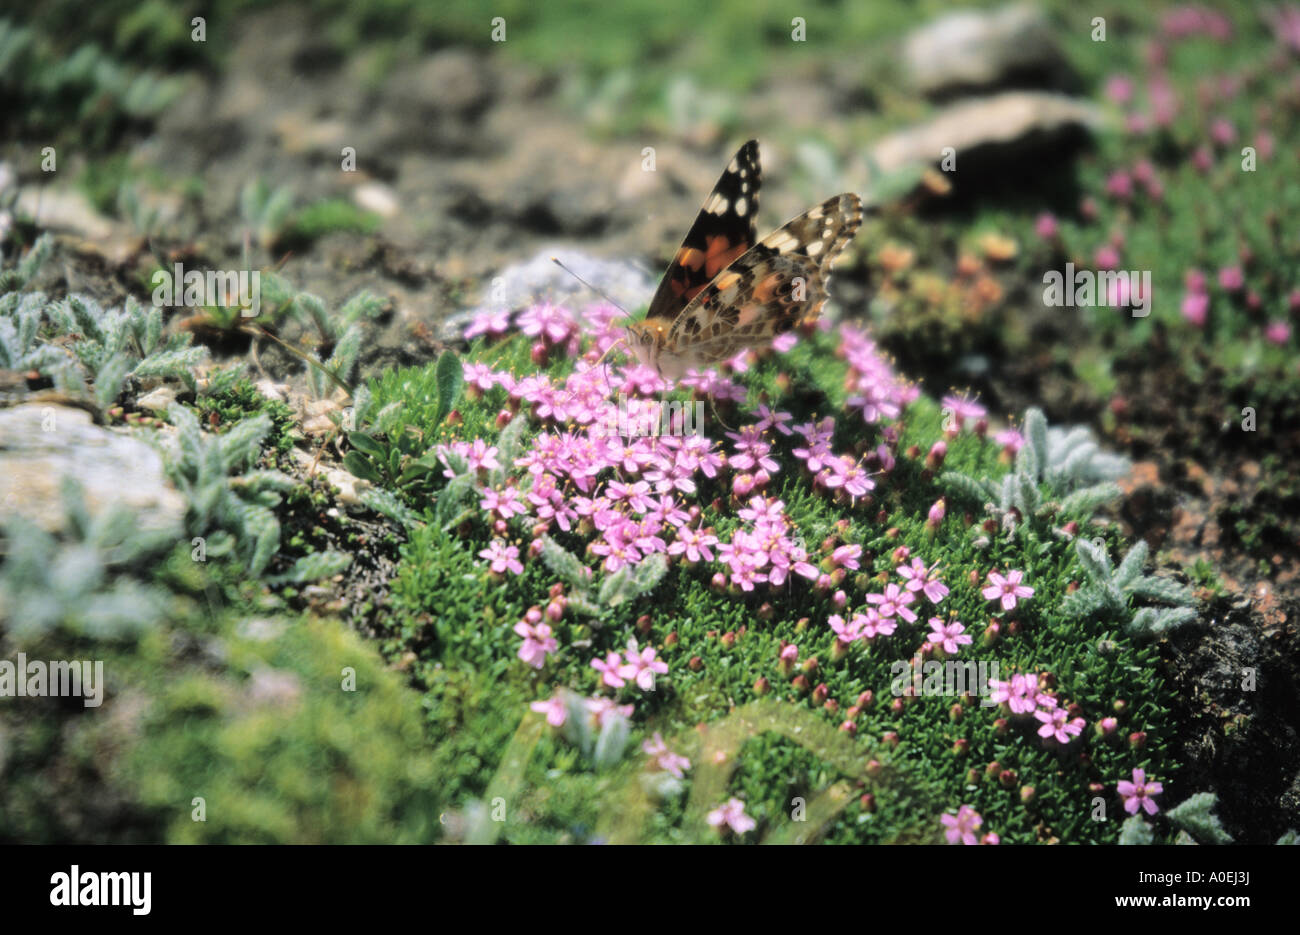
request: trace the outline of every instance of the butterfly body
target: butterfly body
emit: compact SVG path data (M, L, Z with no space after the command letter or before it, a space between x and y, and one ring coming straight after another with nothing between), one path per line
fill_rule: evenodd
M763 347L804 320L816 318L828 296L824 285L832 264L855 235L862 218L861 200L852 193L838 195L809 210L757 243L755 226L761 177L756 141L749 141L737 153L712 191L661 281L644 320L628 325L628 344L639 361L669 380L677 380L691 370L715 366L745 349Z

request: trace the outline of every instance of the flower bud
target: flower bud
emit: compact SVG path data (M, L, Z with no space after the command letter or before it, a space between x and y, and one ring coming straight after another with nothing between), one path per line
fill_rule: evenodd
M671 631L665 639L664 644L665 648L675 647L680 640L676 631Z
M900 740L898 733L894 731L887 731L882 734L881 740L883 744L892 749L896 749L899 744Z
M855 734L857 730L857 725L851 720L846 720L841 723L839 730L851 734Z
M981 640L983 646L988 647L997 643L1000 637L1001 626L997 621L992 621L984 630Z
M774 616L774 606L769 602L764 602L758 609L757 614L759 618L764 621L770 621Z
M736 636L734 632L728 631L721 636L720 641L725 648L732 648L736 641Z
M816 657L809 657L800 665L800 670L811 678L816 676L819 672L819 664Z
M868 709L874 704L874 693L870 690L865 690L859 694L856 700L856 705L862 709Z
M778 661L778 666L783 676L789 677L794 668L798 655L798 650L796 644L785 644L782 648L779 654Z
M1105 717L1096 722L1095 727L1096 734L1100 737L1106 738L1112 736L1118 728L1118 720L1114 717Z
M839 708L839 704L837 700L833 698L829 698L823 703L823 708L830 713L834 714L838 712Z
M917 459L920 455L920 449L918 445L912 443L905 451L906 456L910 459Z
M495 419L495 425L497 429L504 429L511 421L514 415L508 410L503 409L499 411Z
M966 738L959 738L954 741L952 748L952 752L959 756L963 756L967 755L969 751L970 741Z
M1023 785L1020 790L1020 798L1022 802L1027 805L1035 798L1036 792L1034 787L1030 785Z
M996 736L1005 736L1008 732L1009 726L1006 718L1000 717L994 720L993 725L994 732Z
M810 686L807 676L802 674L795 676L791 683L797 694L802 695L806 694L809 690Z
M833 642L831 653L832 663L841 661L849 652L850 644L837 637Z
M547 345L542 341L538 341L532 345L530 354L532 362L539 368L544 368L547 364L549 349Z
M875 796L871 793L864 793L860 798L860 803L864 811L871 813L876 812L876 803Z
M865 768L865 773L870 777L874 778L879 776L883 771L883 765L878 760L873 758L868 761Z
M562 619L565 606L563 600L553 600L548 603L545 611L545 615L548 620L553 623L558 622Z
M1147 735L1145 731L1138 731L1129 734L1129 743L1131 748L1136 749L1140 749L1145 747L1147 739Z
M847 594L842 590L836 590L832 596L831 601L833 606L838 610L843 609L847 603ZM843 569L839 569L836 574L842 574Z
M767 695L770 690L770 681L765 677L760 676L754 683L753 688L755 694L761 697Z
M726 592L728 582L725 574L721 572L717 572L712 576L710 584L711 589L716 592Z
M964 710L960 704L953 704L949 710L949 718L951 722L956 723L962 721L964 714Z
M933 470L940 468L943 464L947 453L947 443L941 440L933 444L926 457L926 466Z
M890 712L896 715L903 713L904 708L904 703L902 697L895 697L890 704Z
M828 686L824 683L819 683L812 691L811 699L814 705L818 705L822 704L828 699L829 693Z
M965 779L966 785L978 785L982 777L981 773L977 768L972 768L967 771Z
M991 778L999 776L1003 770L1002 765L997 761L991 761L985 768L985 774Z
M896 567L907 561L910 556L910 548L906 546L899 546L892 551L891 558L892 565Z
M1000 836L995 832L989 831L980 840L981 844L988 845L996 845L1000 844Z
M699 672L703 667L703 661L697 654L696 656L692 656L688 662L688 668L693 672Z
M1000 785L1008 789L1012 788L1017 784L1018 778L1016 771L1011 769L1005 769L999 774L998 779Z
M1128 703L1122 699L1116 699L1113 703L1113 709L1117 714L1122 715L1127 711Z

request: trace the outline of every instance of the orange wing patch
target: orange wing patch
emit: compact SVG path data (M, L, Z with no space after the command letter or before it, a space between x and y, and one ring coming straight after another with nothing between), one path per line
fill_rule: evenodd
M707 256L705 266L705 273L711 279L746 252L748 245L741 243L733 243L728 237L708 237Z

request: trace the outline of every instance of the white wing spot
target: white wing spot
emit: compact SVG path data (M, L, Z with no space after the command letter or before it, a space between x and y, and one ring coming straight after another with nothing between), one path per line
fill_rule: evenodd
M808 255L815 257L823 250L824 244L820 241L811 241L805 249Z
M748 207L746 198L742 197L736 201L734 205L734 210L736 214L743 217L747 212Z

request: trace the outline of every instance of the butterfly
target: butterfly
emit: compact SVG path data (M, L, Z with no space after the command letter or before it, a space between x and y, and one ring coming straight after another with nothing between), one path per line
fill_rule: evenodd
M721 175L662 278L643 320L627 325L627 343L639 361L667 380L677 380L691 369L703 369L726 360L748 348L763 348L804 319L815 319L828 297L825 286L832 264L856 234L862 220L862 200L853 193L838 194L792 220L761 241L756 241L756 221L761 177L757 140L744 143Z

